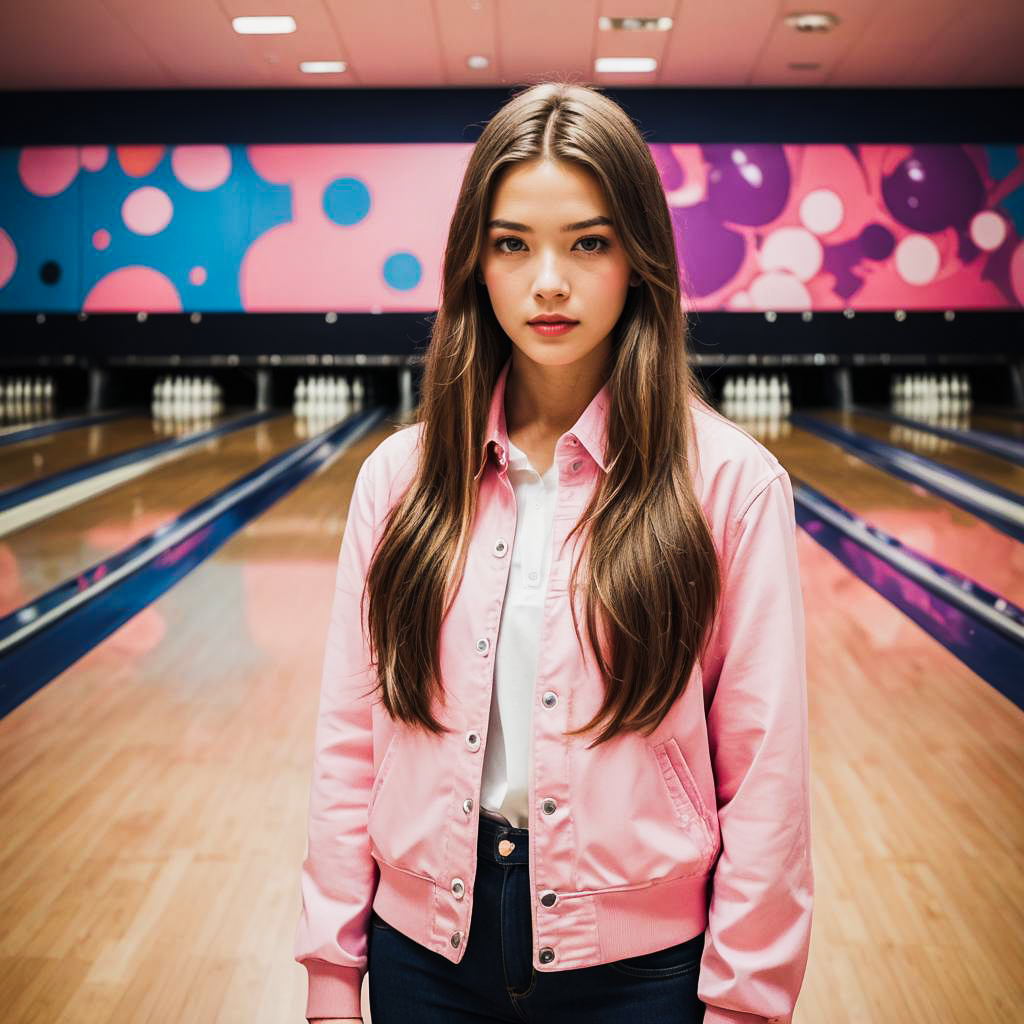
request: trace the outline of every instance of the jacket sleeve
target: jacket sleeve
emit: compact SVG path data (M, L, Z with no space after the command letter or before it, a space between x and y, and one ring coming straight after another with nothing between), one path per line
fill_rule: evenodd
M708 729L722 847L712 879L708 924L699 979L699 997L706 1005L704 1024L790 1024L808 959L813 902L804 614L796 547L794 502L789 474L779 468L769 480L755 487L735 521L724 556L723 593L717 639L713 639L706 661L713 693L708 711Z
M367 808L373 777L371 697L364 696L376 683L375 671L371 669L360 600L372 551L375 519L369 457L357 473L342 539L323 665L308 810L308 845L301 872L301 910L294 941L294 957L308 972L307 1018L361 1017L360 998L362 980L367 970L367 934L371 903L379 880L379 870L370 852L367 831Z

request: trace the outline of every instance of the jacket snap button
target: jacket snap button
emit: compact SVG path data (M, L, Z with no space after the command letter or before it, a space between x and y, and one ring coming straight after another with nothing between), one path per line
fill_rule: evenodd
M480 736L475 732L468 732L466 738L467 746L473 750L477 750L480 745Z
M558 898L556 893L552 891L547 891L541 895L540 900L543 906L548 907L554 906Z
M473 810L474 802L472 798L467 798L463 803L463 809L466 814L470 814Z
M456 932L451 935L450 943L454 947L458 947L461 942L461 932Z
M546 964L550 963L554 960L555 956L553 949L549 947L543 947L540 951L539 956L540 962Z
M451 889L456 898L461 900L464 896L465 892L465 886L463 880L459 878L454 878L452 884Z
M548 798L541 803L542 810L546 814L552 814L557 809L557 805L554 799Z
M499 557L503 556L506 552L508 548L507 542L503 539L499 539L495 543L493 550L495 555Z
M486 637L478 640L476 644L476 649L481 653L486 653L489 649L489 641Z
M548 691L543 694L542 701L543 705L548 708L554 707L557 703L557 695L552 691Z
M579 442L578 441L574 436L569 439L569 443L573 446L578 446Z
M571 469L576 472L580 467L582 465L581 461L576 461L571 464Z

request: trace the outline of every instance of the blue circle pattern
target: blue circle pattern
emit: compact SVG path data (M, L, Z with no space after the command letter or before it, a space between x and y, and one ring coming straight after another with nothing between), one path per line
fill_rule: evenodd
M324 209L327 216L338 225L349 226L358 222L366 216L371 206L371 200L369 191L363 182L355 178L341 178L333 181L327 186L324 196Z
M408 290L414 288L419 282L422 276L422 270L420 262L411 252L398 252L391 255L384 264L384 278L388 285L399 290Z
M357 178L348 177L334 180L326 188L323 202L325 213L331 221L343 226L352 226L366 217L371 205L370 193L365 184ZM422 277L422 268L419 260L410 252L397 252L388 257L383 268L383 276L388 285L397 290L409 290L417 286Z

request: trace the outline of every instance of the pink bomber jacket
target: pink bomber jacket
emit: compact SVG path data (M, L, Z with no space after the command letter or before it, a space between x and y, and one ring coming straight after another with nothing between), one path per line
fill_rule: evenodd
M707 1024L790 1023L807 963L813 905L804 621L790 477L772 454L747 433L703 404L692 400L691 473L720 558L723 581L722 603L705 655L662 724L648 738L629 732L588 751L590 738L561 735L587 722L600 705L601 681L583 629L583 597L577 599L583 651L574 634L567 585L578 538L560 550L606 466L607 383L555 446L558 480L551 567L534 689L529 825L534 969L548 972L595 965L664 948L706 931L698 985ZM376 684L358 601L385 516L413 479L422 424L401 428L380 443L359 469L342 539L320 691L295 958L308 969L307 1018L359 1016L371 906L399 931L457 964L467 952L473 903L479 802L497 637L516 523L516 505L507 470L504 388L510 360L496 380L479 471L479 501L463 581L441 628L441 666L449 703L433 710L452 732L440 738L392 721L376 698L362 697Z

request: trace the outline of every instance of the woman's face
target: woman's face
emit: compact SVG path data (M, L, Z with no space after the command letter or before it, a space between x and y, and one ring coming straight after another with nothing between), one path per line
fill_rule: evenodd
M572 163L537 160L511 166L499 180L494 196L480 267L496 318L520 353L538 365L561 366L594 360L604 363L611 352L611 332L624 306L632 270L613 226L600 184L591 172ZM531 327L529 321L541 314L560 314L579 322L565 333L547 335ZM581 224L601 217L606 223Z

